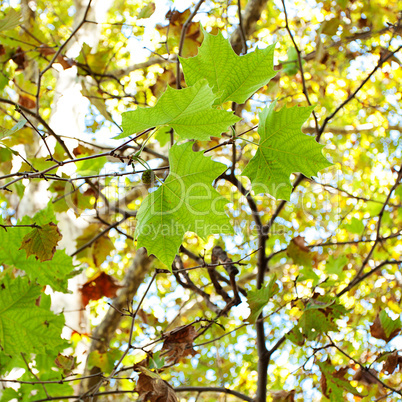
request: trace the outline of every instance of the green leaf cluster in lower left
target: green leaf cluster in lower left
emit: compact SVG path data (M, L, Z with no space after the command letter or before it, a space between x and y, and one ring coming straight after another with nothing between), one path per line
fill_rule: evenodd
M0 282L0 347L3 353L10 355L14 355L22 353L28 354L33 353L37 354L40 353L46 354L64 346L65 342L61 337L61 333L64 325L64 315L55 315L50 309L49 296L41 293L41 286L31 283L27 277L17 277L13 279L7 275Z
M78 272L75 268L71 257L66 254L64 250L56 250L51 260L41 261L37 259L35 255L27 255L26 251L21 248L23 241L34 231L29 227L21 227L17 226L6 230L0 230L0 264L7 270L12 270L15 268L24 271L31 281L35 282L43 286L49 285L55 291L68 293L68 279L74 277ZM35 224L44 228L57 222L51 201L47 207L35 214L33 218L25 216L18 224L27 225Z

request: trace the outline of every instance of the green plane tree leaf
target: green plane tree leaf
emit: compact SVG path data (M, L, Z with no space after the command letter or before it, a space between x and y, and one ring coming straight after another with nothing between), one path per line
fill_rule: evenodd
M184 234L188 231L194 232L204 239L207 235L216 233L227 234L233 233L233 229L224 210L227 200L223 197L212 187L211 183L228 168L225 165L214 161L207 157L203 156L202 152L193 152L191 148L193 144L189 142L181 145L174 145L169 151L170 173L163 185L147 196L142 203L137 216L137 225L135 235L138 247L146 247L148 254L153 254L170 269L176 254L181 244Z
M279 291L279 287L276 283L276 277L274 276L269 283L269 284L262 288L248 292L247 299L248 304L251 311L249 316L247 320L251 323L254 323L263 310L263 309L268 303L271 297Z
M301 132L301 126L307 119L314 107L302 107L282 108L279 112L274 112L275 101L267 108L263 109L259 116L259 125L258 132L260 136L260 142L257 152L241 174L251 179L252 189L257 193L267 193L278 199L289 200L292 188L290 180L291 173L299 172L308 177L316 175L318 171L332 165L322 154L323 145L318 144L313 138Z
M179 90L168 87L155 106L150 108L139 108L133 111L129 111L122 114L122 122L123 132L115 138L124 138L132 134L154 127L164 126L166 125L174 129L178 135L180 139L186 139L209 140L211 136L221 136L221 133L227 131L229 127L241 119L227 111L217 109L212 106L216 98L216 96L206 80L200 80L190 87Z
M204 40L198 52L197 56L190 58L184 58L180 57L184 75L187 85L193 85L203 78L207 79L209 84L218 96L216 104L221 104L228 101L232 101L242 104L259 89L268 83L276 74L274 70L273 61L274 51L275 45L268 46L264 49L258 49L243 56L238 56L232 48L229 41L225 39L220 32L215 36L204 31Z
M45 353L59 346L63 341L61 338L61 333L64 323L64 317L61 315L55 315L50 310L50 302L48 306L37 305L37 300L41 293L41 287L35 284L29 282L28 278L17 277L12 280L7 274L0 283L0 342L2 350L7 354L34 353Z

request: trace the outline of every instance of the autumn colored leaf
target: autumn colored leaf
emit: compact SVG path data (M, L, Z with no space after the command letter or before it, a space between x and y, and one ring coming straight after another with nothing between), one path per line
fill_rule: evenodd
M166 358L169 363L175 364L181 359L189 355L193 356L197 353L192 347L194 339L198 333L196 329L191 325L179 327L168 333L163 335L167 337L166 338L163 345L162 349L165 353L162 355L166 354Z
M247 299L248 304L251 311L249 317L247 318L248 322L253 323L255 322L265 306L267 305L271 297L279 291L279 287L276 283L276 278L274 275L270 280L269 284L264 287L263 288L248 292Z
M393 320L390 318L385 310L382 310L376 317L373 323L370 327L370 332L373 337L384 340L384 341L388 342L396 336L397 336L401 329L401 322L400 318Z
M32 231L30 227L21 227L21 228L5 231L0 231L0 261L3 266L11 266L19 269L25 271L30 280L43 286L49 285L56 291L68 293L68 279L74 276L79 272L74 269L71 257L66 254L64 250L56 250L52 259L45 261L40 261L35 254L28 256L26 250L19 247L23 242L24 237ZM41 227L45 227L51 221L56 221L51 203L48 207L40 211L31 218L25 217L17 224L30 225L34 223Z
M293 343L296 345L301 346L303 346L305 342L305 338L303 334L302 327L301 329L299 325L297 325L293 327L292 330L285 335L287 339L288 339Z
M27 62L26 60L25 53L20 46L19 46L11 56L11 60L17 65L17 71L21 71L25 69L25 66Z
M139 395L139 401L160 402L178 402L178 399L172 387L157 374L149 370L144 367L139 366L136 370L140 371L139 377L136 385L135 390Z
M116 297L116 292L122 286L117 285L116 281L113 277L109 275L104 272L101 272L92 278L83 285L80 289L83 305L86 306L90 300L97 300L105 296L105 297L112 298Z
M303 334L307 340L312 340L316 339L319 335L323 334L329 331L337 331L337 326L332 322L330 318L325 315L323 311L317 310L313 310L306 310L303 314L299 321L299 325L303 332Z
M72 373L72 371L76 368L77 364L77 357L70 355L67 356L59 353L55 360L55 362L56 366L62 369L63 369L63 374L66 376Z
M81 144L79 144L76 148L72 149L74 150L72 151L75 157L89 156L94 154L95 152L96 151L92 148L86 147L85 145Z
M336 299L322 297L316 292L310 300L306 304L303 314L298 321L298 325L294 327L287 337L294 343L301 346L304 338L310 341L314 340L321 335L329 331L337 331L338 328L334 321L344 315L346 311L344 307L336 302Z
M399 355L397 351L395 351L395 352L387 354L384 366L383 367L382 371L385 372L390 375L391 374L395 371L398 366L400 371L402 367L402 356Z
M56 247L62 236L56 224L51 222L48 224L44 225L40 228L36 228L26 235L24 237L20 249L25 249L27 256L34 255L36 259L38 259L43 262L43 261L47 261L52 259L56 251Z
M34 97L30 95L26 94L19 94L18 102L19 104L20 105L28 109L32 109L35 108L36 104L36 101Z
M182 12L172 9L167 12L165 18L169 21L168 25L157 24L155 28L158 30L161 35L166 35L167 39L167 47L172 48L179 45L184 23L188 20L192 12L192 9L187 9ZM186 57L193 56L197 54L198 49L201 44L204 37L200 22L192 21L187 27L182 51L182 55Z
M94 267L99 268L101 265L115 248L115 247L111 239L108 235L104 235L95 240L90 247L87 247L77 254L77 258L82 262L88 263L89 265ZM95 224L91 224L84 230L81 236L76 239L77 244L77 248L81 247L91 241L93 238L101 233L101 229L99 225ZM78 192L75 192L81 195L84 199L88 199L88 197L85 197Z

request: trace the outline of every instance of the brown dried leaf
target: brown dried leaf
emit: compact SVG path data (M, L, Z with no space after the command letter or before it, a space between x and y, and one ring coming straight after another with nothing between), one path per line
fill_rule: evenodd
M378 383L379 385L380 383L377 378L376 378L378 374L376 370L372 369L366 370L359 368L353 377L353 380L357 381L367 386Z
M328 398L329 397L327 393L327 381L325 376L323 372L321 372L320 385L322 394L326 397Z
M298 265L302 265L306 267L312 267L313 260L316 256L316 253L312 252L307 246L305 241L303 237L297 236L291 240L288 246L287 251L287 255L292 259L294 263Z
M81 144L80 144L75 148L73 149L73 153L75 157L84 156L89 156L94 154L95 152L96 151L92 148L87 147Z
M80 289L83 305L86 306L90 300L97 300L105 296L111 298L116 297L117 290L122 287L116 284L116 280L111 276L105 273L106 272L101 272L84 284Z
M58 63L63 67L63 71L64 70L71 68L74 65L76 64L74 60L67 57L63 55L59 55L57 58L57 63Z
M26 94L19 94L19 98L18 101L19 105L20 105L28 109L32 109L36 107L36 101L34 97L30 95Z
M178 399L172 387L157 374L149 370L144 367L138 367L139 371L141 371L136 385L135 390L139 395L138 401L161 402L178 402Z
M307 246L305 240L302 236L298 236L292 239L292 240L302 251L309 252L310 250Z
M165 355L167 361L172 364L176 364L180 359L189 355L193 356L197 353L192 347L194 339L198 333L196 329L192 325L185 326L179 327L170 332L165 334L166 338L163 345L162 351L166 351Z
M389 354L383 367L382 371L387 373L388 374L392 374L397 368L399 364L399 370L401 370L402 368L402 356L399 356L397 351L393 352L395 353Z
M346 375L349 368L349 366L344 366L346 367L342 367L334 372L333 375L335 378L344 379L345 379L345 375Z
M26 66L26 62L25 53L21 48L22 47L18 47L13 55L11 56L11 60L12 60L17 64L17 68L16 71L20 71L24 70Z
M56 51L52 46L44 45L46 44L41 44L38 49L39 53L44 56L48 56L52 55L56 53Z
M183 25L191 14L191 9L187 9L182 12L175 10L170 10L166 15L166 19L169 20L169 24L165 26L158 24L156 25L156 29L162 34L168 35L170 43L175 45L179 43ZM184 44L182 51L182 57L189 57L194 56L197 54L199 46L201 45L203 38L203 32L199 22L191 22L187 27Z
M55 360L55 362L56 366L62 369L63 369L63 371L64 375L68 375L72 373L72 371L76 368L77 364L77 358L73 356L69 355L67 356L59 353Z

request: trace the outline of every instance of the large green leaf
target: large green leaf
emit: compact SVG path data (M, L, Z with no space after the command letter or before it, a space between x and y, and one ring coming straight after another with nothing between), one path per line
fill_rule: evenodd
M274 71L273 60L275 44L263 49L256 49L255 51L243 56L238 56L233 50L228 40L225 39L220 32L215 36L204 31L204 40L198 52L197 56L190 58L180 58L186 83L189 85L193 85L201 79L206 78L218 97L216 104L221 104L227 101L233 101L240 104L243 103L260 88L268 83L277 73Z
M258 132L261 138L258 149L255 155L243 171L242 175L248 176L252 183L252 189L257 193L267 193L277 198L289 200L292 188L290 178L291 173L299 172L308 177L316 175L318 171L331 165L322 154L323 146L319 144L311 137L301 132L301 126L307 119L314 107L301 107L283 108L278 112L274 112L275 102L260 113Z
M168 87L155 106L151 108L139 108L133 111L129 111L122 114L122 121L123 133L115 138L123 138L135 133L154 127L167 125L174 129L181 139L186 139L209 140L211 136L219 136L240 119L231 112L216 109L212 107L216 97L206 80L200 80L191 87L178 90Z
M27 277L18 277L12 280L7 274L0 283L0 342L2 350L7 354L32 353L45 353L61 345L63 341L61 338L61 332L64 325L64 317L61 315L55 315L50 310L50 306L43 307L37 305L37 300L41 293L41 287L37 285L30 283Z
M172 263L181 244L184 234L188 231L194 232L203 238L210 234L222 233L233 234L233 229L224 211L224 207L227 202L212 186L211 182L227 169L225 165L213 161L201 153L192 151L192 142L174 146L169 151L170 173L163 185L147 196L142 203L137 216L138 220L135 235L138 240L137 246L147 248L149 254L153 254L170 269Z

